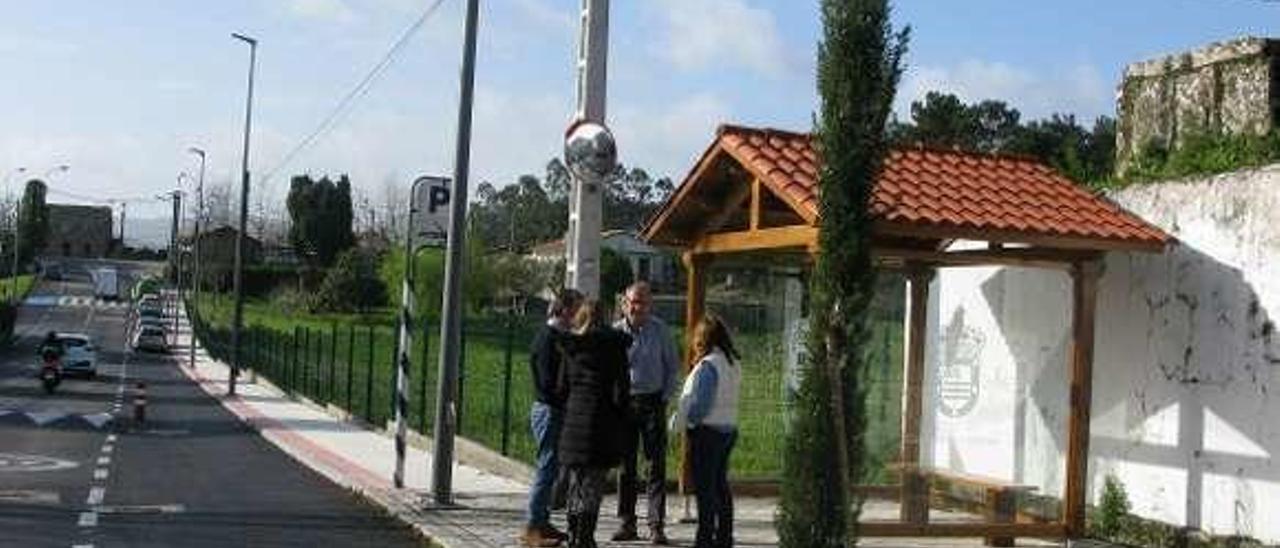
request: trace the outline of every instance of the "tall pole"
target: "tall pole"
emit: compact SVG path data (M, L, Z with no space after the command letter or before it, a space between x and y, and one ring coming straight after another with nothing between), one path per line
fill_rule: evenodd
M435 502L439 504L452 504L452 474L456 413L454 408L461 341L461 305L460 301L461 275L465 235L464 228L469 171L473 95L479 0L468 0L466 10L455 157L453 186L451 191L450 228L448 233L441 329L441 350L439 366L437 405L434 427L435 444L433 453L432 490Z
M249 199L249 186L250 180L249 167L250 136L254 75L257 40L241 34L232 33L233 37L250 45L250 60L248 76L248 91L246 101L242 162L242 176L239 223L235 244L233 287L235 301L232 330L232 364L228 387L228 395L234 396L241 363L241 334L243 318L243 250L246 231Z
M412 337L414 306L414 297L413 293L416 250L413 242L416 201L419 186L429 179L419 178L412 183L409 195L404 249L405 265L402 283L402 306L400 314L399 351L397 358L397 369L395 403L395 441L396 459L393 477L393 483L396 488L404 488L404 473L409 400L410 353L412 346Z
M205 173L206 155L205 151L197 147L189 147L188 151L199 156L200 160L200 170L197 183L197 197L196 212L194 217L193 236L193 280L192 284L193 294L192 302L197 304L200 297L201 281L201 259L200 252L201 224L204 208L203 182ZM191 330L189 341L189 355L190 367L194 369L196 364L196 343L194 325L191 321L190 312L188 309L188 317Z
M173 269L176 291L176 295L175 299L180 299L182 286L181 281L181 253L178 247L178 233L180 229L181 209L181 198L182 194L181 190L175 190L170 193L172 201L172 217L170 247L171 267ZM176 338L178 325L178 316L175 312L174 317L174 330L173 332ZM183 177L179 176L179 185L182 178Z
M566 250L566 287L577 289L589 298L599 298L599 270L600 234L602 223L602 192L597 188L598 182L585 180L571 169L574 174L573 194L570 201L569 228ZM609 0L589 0L584 3L580 14L581 34L576 71L578 93L575 124L586 122L604 127L607 85L608 19Z

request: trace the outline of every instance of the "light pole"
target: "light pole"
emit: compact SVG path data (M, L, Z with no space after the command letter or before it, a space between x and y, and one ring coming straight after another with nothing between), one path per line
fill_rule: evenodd
M257 40L242 34L233 33L231 37L249 44L250 56L245 116L242 162L242 177L239 225L235 243L233 286L235 300L232 331L232 357L231 372L228 384L228 395L234 396L241 363L241 333L243 318L243 289L242 285L243 269L243 251L247 222L250 178L249 167L250 136L254 75Z
M191 302L197 305L200 297L201 281L201 259L200 254L201 222L204 214L203 183L206 161L206 154L204 150L193 146L188 148L188 152L198 155L200 159L200 171L197 183L197 197L196 210L193 231L193 277L192 288L195 292ZM190 360L191 369L195 369L196 352L195 348L196 344L194 326L191 315L191 310L187 310L188 314L188 321L191 331L189 340Z
M452 472L456 413L454 407L456 392L461 340L461 273L465 235L466 202L469 172L473 96L479 0L467 0L464 37L453 182L451 197L442 309L441 338L436 414L434 422L433 472L431 487L436 504L447 505L452 503Z
M13 243L15 254L18 244L18 231L21 196L19 196L17 201L13 202L14 211L13 214ZM11 179L14 175L25 173L27 169L26 167L17 167L6 174L5 181L6 194L12 199ZM16 290L17 278L15 272L11 278L6 290L8 294L9 299L16 297Z

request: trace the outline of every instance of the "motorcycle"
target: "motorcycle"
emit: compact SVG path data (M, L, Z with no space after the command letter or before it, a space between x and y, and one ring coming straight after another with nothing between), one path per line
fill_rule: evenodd
M47 394L52 394L61 381L61 374L59 360L55 358L51 359L45 356L44 362L41 368L39 375L43 387Z

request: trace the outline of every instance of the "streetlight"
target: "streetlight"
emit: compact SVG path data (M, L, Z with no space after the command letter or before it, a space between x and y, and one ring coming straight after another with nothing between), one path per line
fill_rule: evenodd
M192 146L188 148L188 152L198 155L200 159L200 172L197 184L197 200L193 234L193 283L194 295L193 302L198 304L201 282L200 231L202 218L204 214L203 187L203 181L205 172L206 156L205 150ZM191 331L189 342L190 356L190 365L194 370L196 356L194 323L191 323L190 310L188 310L188 318Z
M242 177L239 225L235 246L233 284L235 299L232 332L232 362L228 385L228 395L234 396L241 358L241 333L243 318L243 289L242 285L243 269L243 251L247 222L250 178L249 167L250 136L254 74L256 55L257 40L239 33L232 33L232 37L248 44L250 49L242 160Z

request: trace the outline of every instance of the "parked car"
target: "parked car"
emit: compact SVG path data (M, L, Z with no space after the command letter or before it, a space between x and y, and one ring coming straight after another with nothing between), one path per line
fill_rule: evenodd
M89 335L81 333L58 333L57 338L65 350L62 360L63 375L79 374L91 378L97 375L97 363L96 346L93 340Z
M167 352L168 348L166 331L162 327L151 325L142 325L135 331L132 341L132 347L136 350L159 352Z

